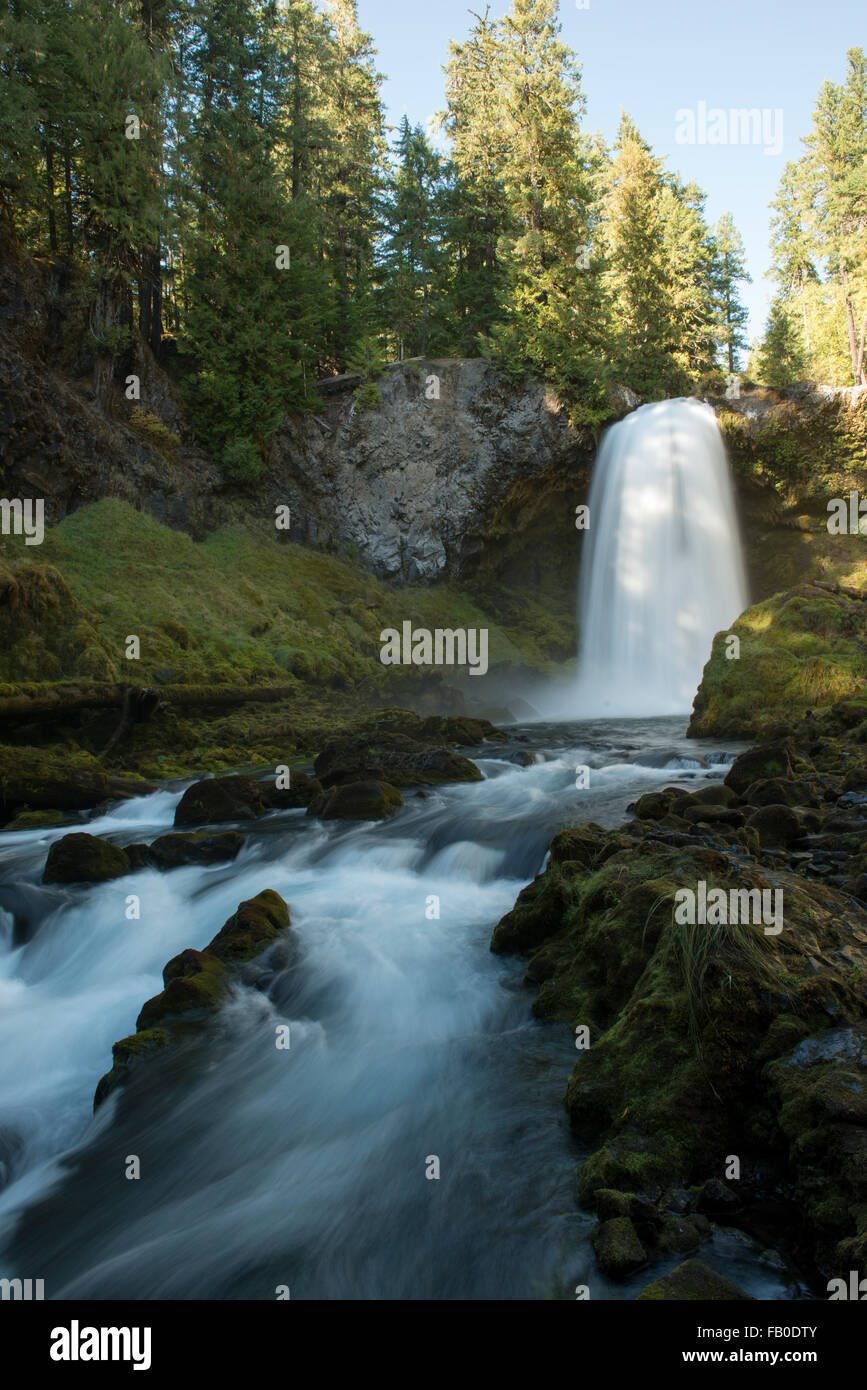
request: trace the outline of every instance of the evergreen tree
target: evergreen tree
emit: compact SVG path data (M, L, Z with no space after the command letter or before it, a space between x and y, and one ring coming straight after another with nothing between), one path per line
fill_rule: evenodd
M856 326L856 312L861 312L867 325L867 130L867 60L861 49L849 50L845 84L823 83L815 109L812 130L805 143L807 148L804 165L818 251L841 286L852 378L856 383L867 384L862 329L860 340Z
M497 252L502 237L512 225L504 185L504 170L508 154L507 135L502 124L500 78L503 44L498 25L491 21L487 12L477 17L466 43L450 45L451 57L446 69L447 108L441 120L451 141L455 181L448 203L448 240L453 258L451 292L453 326L457 353L468 355L478 352L480 339L487 339L499 317L505 275Z
M187 387L201 434L232 476L255 476L264 448L287 410L309 404L309 368L319 355L315 254L309 231L276 167L275 150L285 133L282 124L282 69L272 6L259 0L200 0L196 13L197 43L189 58L197 107L190 138L189 166L194 170L195 223L186 237L184 291L187 303L181 347L191 366Z
M674 359L669 331L673 309L671 274L666 256L664 184L660 161L654 157L630 117L622 115L610 175L605 210L605 227L608 245L608 282L614 310L613 353L619 377L643 396L657 397L680 387L683 372Z
M557 0L517 0L502 22L497 70L501 105L500 121L507 153L501 175L508 221L497 248L502 270L500 318L485 346L504 370L513 374L530 371L581 397L581 409L592 419L604 408L604 310L600 279L601 257L594 241L596 226L592 209L594 158L593 145L581 135L579 122L583 106L579 68L571 51L560 42Z
M446 233L448 187L443 162L420 127L411 127L407 118L402 118L396 152L396 166L388 184L384 242L379 269L384 282L382 297L383 320L396 341L398 358L422 356L444 350L447 344L446 307Z
M806 367L806 357L805 346L797 323L783 297L776 297L771 305L767 327L761 343L750 362L750 372L764 385L780 388L789 386L804 378Z
M664 180L661 202L665 272L668 288L668 323L660 326L667 336L668 348L684 386L713 369L716 351L713 294L714 244L704 216L705 196L693 182L684 186L676 176L667 176Z
M717 224L713 237L712 289L716 323L716 339L723 356L727 371L732 374L739 370L740 353L747 348L746 330L748 312L739 299L738 286L742 283L751 283L751 278L746 268L743 241L730 215L725 213Z
M331 42L330 53L324 74L323 107L331 139L321 161L317 194L322 204L324 220L324 252L335 287L336 307L334 327L330 337L330 356L338 370L344 366L349 350L374 325L373 272L374 249L383 181L382 167L385 155L384 117L380 94L381 78L374 65L375 52L369 35L359 28L356 0L327 0L330 14Z

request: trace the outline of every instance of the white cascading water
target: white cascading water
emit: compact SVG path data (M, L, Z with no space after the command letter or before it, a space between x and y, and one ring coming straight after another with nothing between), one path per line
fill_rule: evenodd
M575 1054L569 1029L540 1024L531 1014L521 963L489 952L490 931L543 862L552 835L574 816L616 826L629 799L665 783L723 774L669 720L642 727L629 722L643 755L632 761L617 727L587 742L558 725L523 734L537 756L525 767L493 744L479 760L485 781L428 789L384 825L311 822L303 810L273 813L243 830L248 842L234 863L135 873L109 884L54 886L40 882L48 846L69 829L0 832L0 1278L43 1278L46 1299L274 1299L278 1286L290 1285L292 1299L512 1299L564 1297L591 1277L590 1218L574 1205L576 1152L560 1101ZM184 1077L143 1068L132 1105L91 1112L94 1087L110 1062L112 1043L132 1031L141 1004L160 989L162 964L186 947L204 947L238 904L268 886L290 902L300 960L261 990L239 983ZM86 826L120 844L151 839L171 828L180 787L115 807ZM716 1242L702 1257L761 1298L783 1296L778 1274L761 1266L750 1246ZM613 1286L596 1270L594 1296L633 1298L646 1274ZM126 1181L123 1159L134 1152L142 1159L143 1182ZM592 789L575 790L575 763L593 765ZM275 1025L291 1023L291 1048L275 1049ZM126 920L129 893L140 897L141 920ZM429 1154L442 1160L440 1180L424 1176ZM439 911L425 914L432 893Z
M726 451L712 407L694 399L677 399L644 406L606 432L597 460L590 493L590 525L582 561L579 608L581 638L577 699L570 702L573 715L662 715L690 711L715 634L731 625L749 603Z

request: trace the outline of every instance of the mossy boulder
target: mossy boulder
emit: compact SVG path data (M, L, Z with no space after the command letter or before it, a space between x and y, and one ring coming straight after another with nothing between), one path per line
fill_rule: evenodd
M661 820L686 800L686 795L674 789L666 789L643 794L631 808L634 815L640 820Z
M856 1027L837 1028L804 1038L789 1053L766 1064L764 1076L779 1106L779 1126L787 1142L789 1160L796 1178L798 1200L817 1235L818 1253L824 1269L837 1277L846 1277L853 1244L867 1231L863 1216L867 1215L867 1022Z
M742 794L743 801L751 806L760 807L773 805L802 806L815 806L820 804L815 789L803 780L778 778L760 779L750 784Z
M98 761L89 754L75 750L48 750L37 748L0 745L0 808L7 818L21 810L36 811L40 810L65 811L93 808L110 796L111 792L108 775Z
M314 765L315 774L325 789L348 783L378 781L402 788L418 785L431 785L482 780L482 773L472 761L439 743L422 742L400 733L374 731L336 740L326 746L316 759Z
M146 861L158 869L167 870L191 864L212 864L229 861L237 857L246 842L245 836L236 831L228 831L212 834L205 831L169 834L158 838L148 847L144 847Z
M303 809L308 807L313 799L322 794L323 788L319 780L302 771L292 772L289 787L279 787L273 782L260 783L262 803L269 809L276 810Z
M434 743L458 746L477 746L486 741L507 742L507 735L487 719L461 715L436 715L425 717L403 708L393 708L378 711L362 720L361 731L379 734L400 734L422 744Z
M161 1029L153 1029L134 1034L115 1043L112 1049L113 1065L110 1071L102 1077L97 1086L94 1102L94 1109L98 1108L113 1091L127 1082L131 1071L136 1063L160 1051L169 1045L171 1040L169 1033Z
M313 797L308 806L308 814L323 820L339 820L372 821L386 819L402 806L403 798L397 788L381 780L363 780L333 786Z
M57 827L69 823L71 819L65 812L54 810L43 810L39 811L22 811L3 828L8 831L28 830Z
M619 1216L602 1221L591 1237L600 1267L605 1275L614 1280L623 1280L647 1264L647 1254L628 1216Z
M865 644L867 640L867 591L818 582L798 586L749 608L726 633L718 633L696 697L689 732L693 738L771 736L777 727L791 728L812 713L821 712L841 701L865 697ZM733 635L740 639L740 658L728 660L728 638Z
M118 1086L126 1086L137 1063L196 1035L227 998L233 981L245 972L265 950L281 940L286 948L284 965L294 957L297 945L290 933L290 910L281 896L273 890L266 890L241 904L203 951L187 949L168 962L163 971L163 990L144 1004L137 1020L137 1033L113 1045L114 1067L99 1081L94 1101L95 1110Z
M610 834L595 823L590 823L586 825L571 827L557 834L551 843L550 854L551 865L557 866L567 863L574 866L571 873L594 867L617 850Z
M513 909L501 919L495 928L491 942L491 951L502 954L533 951L549 938L562 930L572 898L572 891L568 882L560 877L552 870L536 878L534 882L522 890Z
M686 1217L664 1212L661 1217L656 1240L656 1253L661 1255L672 1254L685 1254L698 1248L704 1238L693 1221Z
M802 767L805 761L790 738L758 745L737 757L725 777L725 785L737 795L741 796L758 781L777 780L794 780L795 767Z
M130 859L124 850L98 837L85 833L72 833L51 844L41 880L48 884L99 883L108 881L127 875L131 869Z
M746 821L745 815L740 811L731 807L719 805L698 803L688 805L682 808L680 815L690 824L705 824L713 826L728 827L736 829L742 827Z
M801 820L789 806L783 804L775 805L771 804L762 807L748 817L747 825L757 831L762 848L784 848L800 837L802 833Z
M698 1260L688 1260L668 1273L649 1284L638 1294L637 1301L753 1301L752 1297L736 1285Z
M261 784L255 778L247 776L230 776L208 779L197 783L185 791L175 811L174 823L176 827L204 825L255 819L265 813Z

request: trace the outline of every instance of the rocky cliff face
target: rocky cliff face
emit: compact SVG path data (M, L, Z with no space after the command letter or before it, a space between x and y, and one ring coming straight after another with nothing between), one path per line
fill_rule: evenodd
M270 486L297 509L300 538L356 552L363 563L381 577L410 583L463 575L475 566L495 528L495 518L517 489L556 475L574 480L574 506L563 505L568 528L586 483L595 448L593 435L573 429L563 403L540 383L506 384L485 359L413 361L390 368L379 382L382 405L366 412L357 408L348 377L329 382L321 415L288 421L275 442Z

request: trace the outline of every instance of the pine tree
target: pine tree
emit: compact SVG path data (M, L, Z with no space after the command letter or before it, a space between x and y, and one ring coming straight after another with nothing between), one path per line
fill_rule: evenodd
M384 118L380 90L382 80L374 65L375 52L369 35L359 28L356 0L328 0L331 35L330 53L324 75L323 107L331 139L321 161L317 194L322 203L324 232L323 251L335 286L336 302L335 322L330 341L330 356L335 366L342 369L352 345L369 332L375 321L373 290L373 262L383 178L382 167L385 154Z
M190 138L189 165L194 171L196 221L186 240L184 293L188 301L181 345L191 367L186 388L196 413L197 428L232 477L255 476L265 447L288 409L309 405L309 369L320 353L315 295L315 253L308 230L276 168L274 149L285 134L282 124L282 71L272 5L255 0L201 0L197 13L198 39L190 58L197 107Z
M671 330L673 303L671 272L666 258L664 181L660 161L655 157L630 118L624 114L620 121L605 208L605 229L608 245L608 284L614 307L613 353L619 378L643 396L657 397L681 386L683 373L674 357Z
M684 184L675 176L665 176L661 202L663 224L663 248L669 305L667 330L669 351L685 386L713 369L716 349L713 295L714 243L704 216L705 196L694 183Z
M860 312L867 327L867 113L867 60L861 49L850 49L845 84L823 83L814 113L813 128L805 143L807 148L804 166L818 251L841 286L852 378L856 383L867 384L867 367L864 356L864 329L858 334L855 314Z
M501 118L502 93L500 83L503 43L498 25L491 21L487 9L483 16L476 16L471 33L463 44L452 43L446 73L447 108L440 119L451 140L455 182L448 204L448 241L452 250L451 308L457 353L468 355L478 352L480 339L488 339L499 316L505 274L497 252L502 237L512 225L504 187L504 172L508 152L507 139Z
M6 0L0 11L0 211L9 232L17 232L33 244L48 233L49 221L54 218L51 152L48 171L44 169L45 152L54 150L45 108L45 83L50 80L51 59L46 62L52 49L50 8L41 0ZM56 249L57 237L54 222L54 234L48 238L52 249ZM43 225L34 226L34 213Z
M736 373L739 369L740 353L747 348L746 329L749 315L739 298L738 285L752 282L746 267L743 241L730 214L724 214L717 223L713 236L713 249L712 286L716 325L716 339L728 373Z
M797 322L783 298L778 296L771 304L768 322L761 344L751 358L750 371L762 384L777 388L787 387L804 378L806 367L806 355L805 346Z
M594 151L590 141L580 133L580 117L583 107L579 68L572 52L560 42L557 0L516 0L500 26L498 81L501 98L501 125L506 151L501 177L509 221L497 247L502 273L500 322L494 325L486 346L503 370L513 374L530 371L567 390L579 401L575 411L593 420L604 408L604 307L600 281L601 254L593 244L596 229L593 210Z
M98 398L106 396L118 356L131 342L134 292L145 252L157 239L161 210L160 191L154 180L161 142L159 111L165 72L154 61L141 24L140 7L130 0L73 0L58 59L65 90L74 94L78 112L65 110L64 148L70 164L77 240L90 272L90 328L95 350L94 386Z
M446 229L448 188L444 164L420 126L412 127L405 116L401 123L396 151L396 166L388 183L383 249L380 259L380 274L383 280L382 317L395 341L399 359L443 351L447 345L446 308Z

